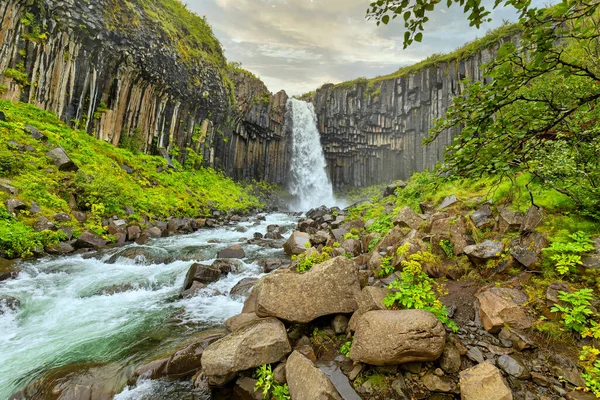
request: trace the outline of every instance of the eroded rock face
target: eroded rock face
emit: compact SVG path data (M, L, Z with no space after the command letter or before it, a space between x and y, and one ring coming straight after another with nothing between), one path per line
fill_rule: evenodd
M417 361L432 361L438 359L442 353L446 339L445 329L438 319L431 313L420 310L381 310L377 311L370 311L362 315L357 322L355 334L349 357L355 361L381 366L393 365Z
M211 344L204 352L202 358L202 369L211 384L219 386L232 379L237 372L280 361L292 351L285 327L280 321L274 318L268 318L249 323L227 336Z
M272 316L287 321L297 323L306 323L324 315L353 313L358 308L356 297L360 292L360 287L358 269L354 262L344 257L338 257L316 266L304 274L288 273L277 273L263 278L257 287L256 308L257 315L263 317Z
M520 329L526 329L531 327L532 322L531 318L527 315L526 310L523 306L528 300L527 295L519 290L507 288L500 288L494 287L477 294L479 316L485 330L492 333L497 333L505 326Z
M513 398L511 391L504 381L500 372L496 367L489 363L483 363L461 372L460 375L460 391L462 400L512 400Z
M331 382L321 370L315 367L311 361L297 351L294 351L288 359L285 367L286 373L286 378L290 394L292 400L343 400Z

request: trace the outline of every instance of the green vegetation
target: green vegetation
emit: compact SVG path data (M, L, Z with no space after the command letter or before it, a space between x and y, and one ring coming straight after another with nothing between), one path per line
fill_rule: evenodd
M590 306L593 299L593 289L586 288L570 293L562 291L559 294L558 299L564 303L564 305L556 303L550 311L562 313L563 324L568 331L582 334L585 330L589 331L592 326L592 319L595 315Z
M393 258L391 257L384 257L383 259L382 257L380 269L377 273L379 277L386 277L390 275L394 272L395 272L395 268L391 263Z
M289 390L287 384L282 385L275 381L273 376L272 367L269 365L264 365L256 369L255 374L257 382L253 391L261 391L264 400L290 400Z
M60 212L70 213L69 200L75 198L79 210L88 212L89 216L85 227L106 235L101 220L114 215L125 216L125 207L132 207L136 213L128 218L140 218L143 214L151 218L165 218L171 216L183 216L196 217L208 215L212 209L228 212L232 210L247 211L260 205L257 199L249 193L249 188L241 187L221 174L206 168L194 169L188 164L184 167L175 162L176 170L168 170L166 161L162 157L137 154L96 139L83 131L73 130L58 120L56 116L30 105L0 101L0 109L7 115L7 122L0 121L0 177L9 179L11 185L19 190L18 199L28 204L34 201L41 207L43 213L35 215L20 213L17 218L2 218L0 250L8 251L11 256L28 255L36 248L57 240L52 235L35 233L29 228L40 215L50 216ZM45 153L60 145L79 167L77 172L60 172ZM48 144L31 138L25 127L26 123L32 125L48 137ZM10 195L0 191L0 200L3 204ZM127 166L133 169L134 173L129 174L120 167ZM29 151L19 150L21 146L31 146ZM80 228L76 227L75 233L79 234ZM7 232L19 232L18 236Z
M600 350L590 346L584 346L580 354L580 359L584 368L585 372L582 377L586 380L586 385L590 391L600 398Z
M340 353L348 358L352 344L352 340L351 340L349 341L344 342L340 348Z
M550 255L550 258L555 264L557 272L561 275L577 272L576 270L577 266L582 264L581 255L587 252L594 250L593 242L590 236L583 232L579 232L567 236L572 240L566 242L558 239L552 243L550 247L543 250Z
M393 291L386 296L383 302L386 307L395 307L403 309L420 309L428 311L432 313L444 324L454 331L458 331L458 327L455 322L450 319L448 310L438 298L434 289L437 283L423 271L422 263L436 263L435 257L431 253L425 252L419 252L410 256L402 262L403 269L399 279L395 279L388 287Z
M297 256L292 256L292 260L298 262L296 270L301 273L306 272L311 269L315 265L320 264L331 259L331 254L335 248L339 248L340 244L336 242L332 247L324 246L320 253L315 250L310 249L307 251ZM308 243L308 248L310 248L310 243Z
M12 79L16 82L21 86L29 86L30 84L29 80L28 79L28 75L20 70L9 68L7 68L3 73L4 76L8 78Z

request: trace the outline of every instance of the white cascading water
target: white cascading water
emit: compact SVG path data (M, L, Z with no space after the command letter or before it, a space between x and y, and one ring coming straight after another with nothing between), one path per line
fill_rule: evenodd
M297 211L305 211L323 205L331 207L337 204L333 194L333 188L326 171L326 163L320 140L320 136L317 126L316 115L312 104L296 99L289 99L287 105L286 124L290 124L292 135L292 151L291 168L289 189L291 194L296 198L296 203L291 206Z

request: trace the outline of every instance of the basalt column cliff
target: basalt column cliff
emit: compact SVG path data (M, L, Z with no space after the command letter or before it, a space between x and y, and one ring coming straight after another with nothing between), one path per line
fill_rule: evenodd
M283 92L272 95L261 81L246 71L226 63L220 45L204 19L191 14L178 2L163 0L150 2L139 0L100 0L91 2L83 0L4 0L0 4L0 98L28 102L55 113L63 120L115 145L129 147L148 153L168 153L183 163L188 160L199 161L195 154L203 156L203 164L223 170L234 179L260 179L278 183L285 183L289 164L289 142L285 135L283 125L287 95Z
M433 144L423 147L422 142L437 119L442 117L454 98L461 93L464 79L474 80L483 79L481 66L490 61L498 47L496 43L490 48L484 48L466 57L458 57L451 61L427 64L422 68L413 68L397 77L384 77L371 80L361 79L336 85L328 84L302 98L314 103L318 119L318 125L331 179L336 188L368 186L397 179L407 179L415 172L430 168L443 160L444 148L451 143L454 132L447 131Z

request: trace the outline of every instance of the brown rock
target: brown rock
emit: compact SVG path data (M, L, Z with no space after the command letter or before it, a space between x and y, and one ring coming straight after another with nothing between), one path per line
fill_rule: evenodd
M198 263L194 263L189 269L185 279L183 289L185 290L189 289L192 285L194 281L196 281L204 284L208 284L219 280L221 275L221 271L217 268L210 266Z
M513 396L510 389L503 380L501 373L496 367L489 363L483 363L461 372L460 375L460 391L462 400L512 400Z
M355 331L357 322L362 315L368 311L381 310L387 309L383 303L383 299L390 293L390 289L371 286L368 286L363 288L361 292L357 297L358 308L352 316L349 323L349 327L351 331Z
M261 317L273 316L289 322L302 323L307 323L321 316L335 314L348 314L354 312L358 308L356 297L360 292L358 269L354 262L344 257L338 257L316 266L304 274L288 273L278 273L264 277L257 288L256 309L257 315Z
M231 258L242 259L246 257L245 253L243 249L240 245L233 245L229 247L218 252L217 257L218 258L225 258L223 259Z
M261 390L254 391L257 381L258 380L247 377L240 377L236 382L234 386L233 391L232 400L262 400L263 398Z
M295 230L283 246L285 251L289 255L298 255L303 253L306 249L305 245L310 242L310 235L307 233L296 231Z
M267 318L245 325L235 332L211 344L204 352L202 358L202 368L212 385L221 385L235 377L235 373L267 364L278 362L291 352L291 348L285 327L281 322L274 318Z
M106 246L109 242L100 236L94 233L88 231L81 234L73 246L77 249L86 248L92 248L97 249Z
M543 209L535 206L531 206L527 211L524 218L520 228L521 232L525 234L533 232L539 225L543 219Z
M492 333L497 333L505 326L520 329L526 329L531 327L532 322L531 318L527 315L526 310L522 305L528 301L527 295L517 289L501 288L494 287L476 295L478 302L480 319L485 330Z
M230 332L234 332L238 330L247 324L252 323L261 319L254 313L241 313L226 320L225 325Z
M425 220L422 218L409 207L405 207L405 208L401 210L398 216L394 222L394 226L406 227L417 230Z
M356 331L350 353L350 358L356 361L379 366L400 364L417 361L432 361L439 358L445 346L446 332L439 320L431 313L421 310L401 310L397 311L385 310L370 311L361 316L356 325Z
M295 350L286 362L286 378L289 388L291 398L295 400L342 400L342 398L336 390L332 383L322 371L314 366L312 362Z

